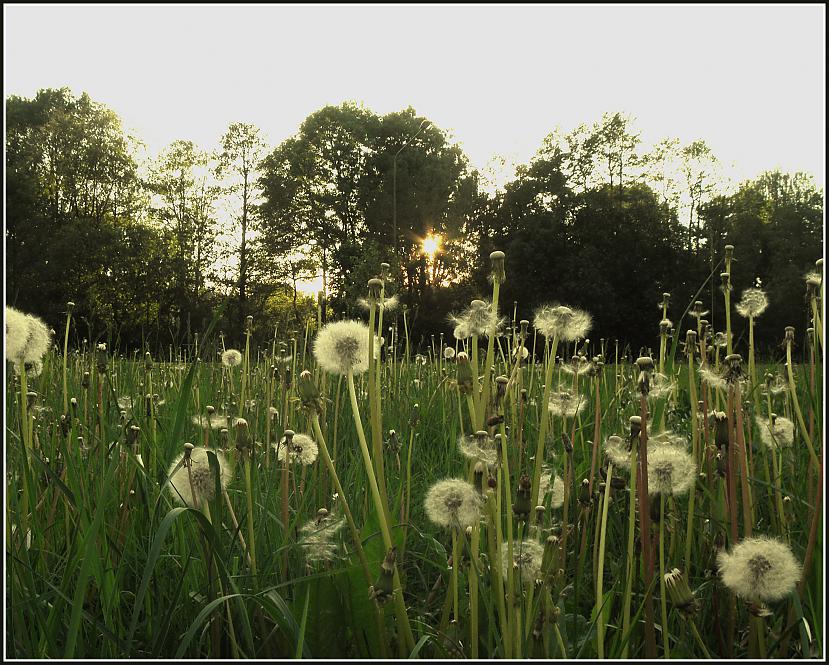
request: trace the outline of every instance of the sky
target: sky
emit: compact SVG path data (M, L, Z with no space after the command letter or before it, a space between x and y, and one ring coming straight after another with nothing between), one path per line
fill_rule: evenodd
M154 154L175 139L190 139L205 148L214 147L231 121L257 124L272 147L297 132L304 118L325 105L356 99L380 115L412 106L459 142L475 167L486 169L500 155L510 164L528 162L551 130L597 121L606 110L631 113L646 146L670 135L685 143L703 138L722 162L724 175L740 181L772 168L813 173L818 184L824 186L825 102L825 8L821 5L652 6L452 5L199 5L4 5L4 93L32 97L39 88L67 86L111 107Z

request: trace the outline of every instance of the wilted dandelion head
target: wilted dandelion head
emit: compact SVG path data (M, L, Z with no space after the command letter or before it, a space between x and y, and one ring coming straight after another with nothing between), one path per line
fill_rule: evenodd
M792 447L794 440L794 423L790 420L784 417L779 416L768 419L757 416L755 418L759 431L761 440L768 449L773 450L786 447Z
M571 341L585 337L592 326L592 318L590 314L584 311L562 305L545 305L536 310L534 321L534 325L547 339L557 337L562 341Z
M510 563L508 543L502 543L502 572L506 579L510 564L518 574L520 579L524 584L531 585L541 578L544 547L535 540L523 540L512 543L513 555L512 561Z
M5 310L6 324L6 359L16 364L14 365L33 364L39 362L49 349L51 342L51 331L41 319L32 315L25 314L13 308L7 306Z
M242 360L242 356L241 352L235 349L228 349L221 354L221 362L223 366L230 367L234 367L240 365Z
M457 315L450 315L450 321L454 326L453 334L456 339L465 339L473 335L482 336L494 336L503 325L506 319L499 319L496 312L492 310L491 303L483 300L473 300L467 308Z
M550 413L554 416L572 418L583 411L586 405L586 400L582 399L581 395L577 394L574 395L567 391L551 392L548 407Z
M316 461L318 454L318 445L310 436L303 434L294 434L289 444L286 443L286 437L283 437L281 441L277 444L279 461L285 461L286 457L290 463L307 466Z
M189 464L189 473L186 464L179 465L185 456L185 452L179 455L171 465L168 472L170 479L170 490L175 500L187 506L195 506L200 505L205 501L211 501L215 495L215 480L210 468L208 456L208 450L202 447L191 448ZM215 452L218 463L221 488L226 488L231 479L232 469L224 454L220 450Z
M661 446L648 451L648 495L681 495L687 492L696 480L696 464L689 454L673 446Z
M789 595L794 589L800 577L800 565L788 545L778 540L764 536L745 539L733 547L730 552L720 552L717 559L721 579L726 586L739 597L754 602L777 601Z
M300 529L299 545L303 550L307 562L328 562L334 560L337 554L337 545L334 541L336 534L345 524L345 518L321 509L316 517L305 523Z
M452 527L462 529L477 524L480 518L481 502L480 495L472 484L464 480L451 478L436 482L428 491L424 503L427 515L431 521L437 525L447 528Z
M369 330L367 325L355 320L345 320L327 324L320 330L314 343L313 352L318 363L327 373L345 375L350 372L361 373L368 369L368 342Z
M605 440L603 448L606 455L610 462L616 467L626 469L630 469L631 464L630 451L622 438L616 435L611 435Z
M768 300L765 292L757 287L744 290L740 302L735 305L736 312L745 318L754 318L758 317L764 312L768 305Z
M461 435L458 440L458 447L462 455L468 459L482 462L489 465L495 464L497 460L497 451L495 447L493 439L484 431L469 435Z
M727 382L724 375L718 372L717 370L710 366L706 365L699 368L698 372L702 382L707 384L710 388L725 390L727 386Z

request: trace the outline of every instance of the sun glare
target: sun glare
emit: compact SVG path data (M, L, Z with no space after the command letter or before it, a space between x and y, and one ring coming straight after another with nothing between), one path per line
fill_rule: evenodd
M441 236L431 234L425 238L422 244L423 251L430 259L434 258L435 254L439 251L441 243Z

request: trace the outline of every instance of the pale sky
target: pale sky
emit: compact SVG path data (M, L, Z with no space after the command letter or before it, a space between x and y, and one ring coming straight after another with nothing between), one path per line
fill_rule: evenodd
M84 91L114 110L154 154L175 139L190 139L205 148L214 147L230 122L250 122L260 127L272 147L296 132L304 118L325 105L356 99L380 115L411 106L458 140L474 166L484 168L496 154L516 163L528 162L545 136L558 125L565 131L598 120L604 110L630 113L646 144L671 136L685 143L703 138L724 164L724 174L740 181L772 168L813 173L818 184L824 186L825 102L825 8L821 5L643 6L439 6L306 6L196 6L4 5L4 93L32 97L39 88L69 86L76 95Z

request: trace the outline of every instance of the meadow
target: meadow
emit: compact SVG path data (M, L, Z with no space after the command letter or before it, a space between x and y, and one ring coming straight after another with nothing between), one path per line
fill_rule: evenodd
M6 655L11 658L627 658L817 658L823 656L822 263L807 278L812 328L781 330L779 357L755 360L753 326L762 325L763 295L731 293L731 247L727 248L721 280L728 317L715 332L699 302L683 303L637 303L654 328L654 349L630 350L614 340L590 339L590 313L553 302L522 322L498 300L510 264L500 252L492 253L492 293L469 304L427 348L412 349L405 310L386 291L387 265L368 283L365 321L308 322L304 333L288 339L278 328L260 346L252 341L250 316L243 348L230 350L212 325L192 346L154 356L143 350L125 356L96 342L69 349L72 314L53 338L29 320L7 316L6 417ZM747 358L733 352L736 329L750 331Z

